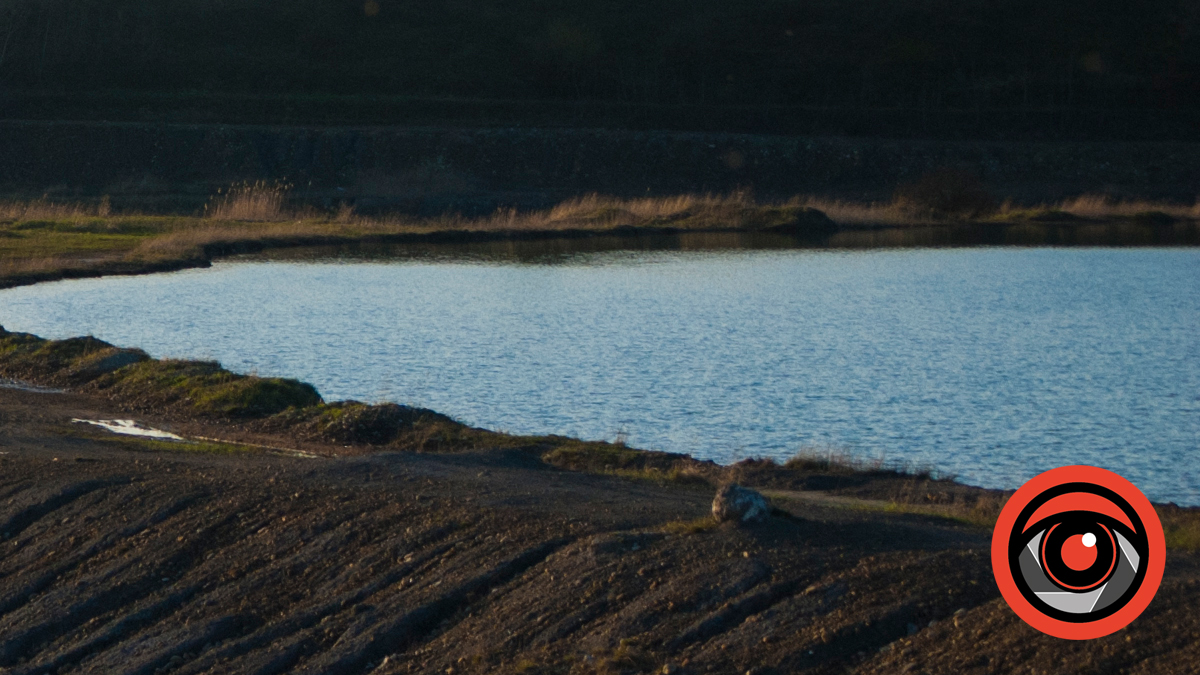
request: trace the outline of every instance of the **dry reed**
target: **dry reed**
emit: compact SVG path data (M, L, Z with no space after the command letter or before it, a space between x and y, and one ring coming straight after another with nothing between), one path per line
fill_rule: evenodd
M287 183L258 181L257 182L236 184L227 189L220 189L218 193L204 208L205 216L212 219L221 220L253 222L270 222L290 219L291 215L285 210L285 202L292 185Z
M1165 202L1155 202L1143 200L1121 200L1105 195L1093 195L1081 196L1061 202L1053 209L1084 218L1097 219L1138 217L1157 212L1178 219L1191 220L1200 219L1200 199L1190 205Z
M692 194L624 199L592 193L567 200L547 209L528 211L501 209L485 217L469 218L453 214L430 218L397 216L369 217L356 214L352 205L343 203L332 215L288 208L289 184L260 182L238 184L219 192L205 207L204 217L160 217L125 213L116 220L107 197L97 203L57 203L45 197L34 200L0 202L0 237L10 238L10 245L0 247L2 275L15 275L17 270L49 270L111 261L119 251L130 261L157 261L196 258L210 245L294 245L435 232L549 232L571 230L603 231L627 227L663 227L696 231L753 227L765 213L805 207L820 210L849 231L878 230L879 246L904 244L906 227L935 225L941 222L928 214L918 216L897 201L859 202L802 195L780 202L759 202L746 192L723 194ZM1139 200L1120 200L1102 195L1085 195L1053 204L1022 206L1006 202L987 221L1009 223L1074 217L1091 221L1137 221L1153 224L1173 220L1200 221L1200 201L1189 205ZM21 223L71 224L69 231L57 226L40 230ZM55 232L77 237L68 241ZM109 236L88 238L88 232Z
M53 221L75 223L98 218L108 218L111 214L111 205L109 197L105 196L97 204L67 203L52 202L46 195L38 199L30 201L8 201L0 202L0 221L20 222L25 221Z

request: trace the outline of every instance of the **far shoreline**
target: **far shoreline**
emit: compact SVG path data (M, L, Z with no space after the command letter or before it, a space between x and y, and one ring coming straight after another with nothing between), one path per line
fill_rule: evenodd
M799 197L782 203L758 203L746 195L686 195L628 200L592 195L571 199L547 211L500 211L490 217L469 219L451 214L436 218L360 217L344 204L334 215L286 205L286 187L258 184L236 187L199 216L112 213L106 201L91 205L37 202L0 204L0 289L67 279L149 274L208 267L215 260L235 255L308 247L375 245L436 245L605 240L615 247L644 240L710 236L732 238L740 247L842 249L997 246L1191 247L1200 245L1200 220L1198 207L1085 198L1062 204L1027 207L967 203L958 213L927 205L918 209L900 198L888 203L851 203Z

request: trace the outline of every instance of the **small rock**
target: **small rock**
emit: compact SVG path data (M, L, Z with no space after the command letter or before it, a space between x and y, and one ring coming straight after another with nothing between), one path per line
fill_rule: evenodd
M724 486L718 490L712 505L712 516L719 521L736 521L742 523L757 523L765 521L769 513L769 508L765 497L756 491L732 483Z

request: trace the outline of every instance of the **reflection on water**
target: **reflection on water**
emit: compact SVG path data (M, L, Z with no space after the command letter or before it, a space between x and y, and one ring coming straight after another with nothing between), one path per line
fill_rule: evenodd
M393 400L427 406L472 424L520 433L556 433L603 439L625 433L631 444L729 461L752 455L785 457L804 447L830 448L932 466L976 484L1012 488L1046 468L1074 463L1101 465L1126 475L1155 499L1200 505L1200 249L960 248L871 251L806 249L745 235L692 234L675 237L550 241L286 251L168 275L61 282L0 292L0 325L56 338L89 333L118 344L143 347L156 356L215 358L236 370L295 377L311 382L329 399Z
M489 241L442 241L395 244L365 243L334 246L271 250L246 259L267 260L385 260L408 259L501 261L548 264L577 264L598 253L635 252L686 252L744 250L849 249L991 246L1175 246L1200 244L1200 226L1182 222L1163 226L1124 222L1103 224L1005 223L866 228L842 231L829 236L807 237L765 232L699 232L643 234L619 236L582 234L572 237L545 237L534 233L526 238L501 238ZM460 234L447 236L448 240L466 238Z
M538 237L482 241L388 244L370 243L272 250L251 256L244 256L242 260L324 260L373 261L407 259L555 264L573 264L586 263L597 253L636 253L731 250L773 250L796 249L799 241L796 237L769 233L735 232L696 232L680 234L648 234L636 236L589 236L553 238Z

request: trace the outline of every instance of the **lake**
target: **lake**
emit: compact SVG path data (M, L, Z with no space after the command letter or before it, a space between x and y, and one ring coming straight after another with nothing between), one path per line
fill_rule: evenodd
M1200 248L966 248L840 251L795 249L576 250L567 243L557 248L485 247L289 251L269 257L229 259L207 269L152 276L67 281L0 291L0 325L53 338L90 334L120 345L142 347L155 356L215 359L236 371L297 378L314 384L327 399L389 400L435 409L473 425L517 433L551 433L606 440L621 438L636 447L682 452L725 463L756 456L786 458L801 450L842 453L931 468L971 484L1010 489L1049 467L1079 463L1103 466L1127 476L1154 500L1200 505Z

